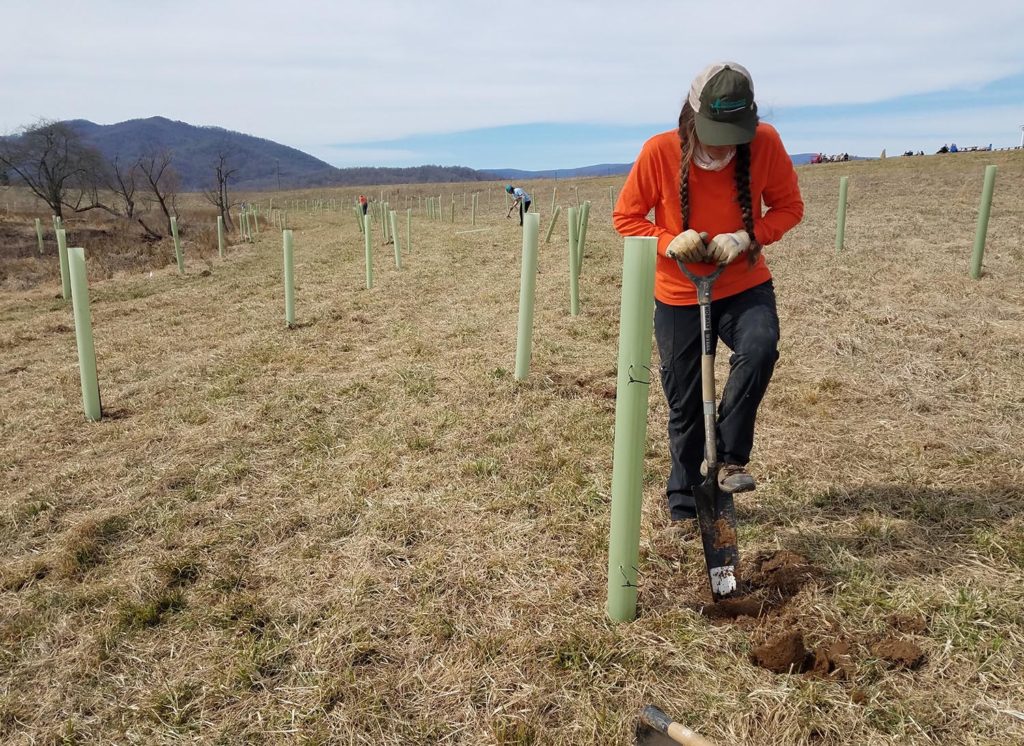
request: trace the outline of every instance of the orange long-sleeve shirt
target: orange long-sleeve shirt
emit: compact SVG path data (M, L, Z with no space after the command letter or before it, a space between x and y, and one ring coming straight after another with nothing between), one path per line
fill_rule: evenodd
M696 290L665 251L671 240L683 230L679 195L680 145L677 131L673 130L654 136L645 143L621 191L613 216L614 227L622 236L654 236L658 238L658 257L655 281L655 297L661 302L672 305L692 305L697 303ZM795 170L776 130L770 124L760 123L751 146L750 178L755 237L762 246L773 243L802 219L804 207ZM720 171L706 171L691 163L689 173L690 228L713 236L745 229L734 183L735 163L735 159ZM771 276L762 254L752 267L744 253L727 267L713 286L713 299L728 297L767 281ZM688 266L696 275L712 272L712 265L697 263ZM647 217L653 207L654 223Z

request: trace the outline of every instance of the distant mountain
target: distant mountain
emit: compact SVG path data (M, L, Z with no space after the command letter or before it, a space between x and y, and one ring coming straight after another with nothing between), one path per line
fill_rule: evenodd
M532 171L513 169L484 169L479 171L495 179L512 180L591 177L627 174L632 167L632 163L614 163L610 164L601 164L570 169L563 169ZM812 153L789 154L794 165L801 165L809 163L816 154ZM850 156L850 160L863 160L864 158L857 156Z
M229 166L238 169L231 183L233 189L242 190L429 182L439 183L486 180L493 178L469 168L428 165L410 168L355 168L339 169L299 150L265 139L216 127L200 127L158 116L145 119L136 119L110 125L99 125L86 120L71 120L67 122L87 143L95 147L109 160L118 155L122 163L132 161L150 151L168 149L173 153L173 165L181 179L183 191L196 191L209 187L213 179L213 165L222 151L229 155Z
M620 163L616 164L601 164L569 169L553 169L537 171L527 171L515 169L482 169L479 173L488 174L489 178L514 180L519 179L550 179L590 177L627 174L632 167L632 163Z

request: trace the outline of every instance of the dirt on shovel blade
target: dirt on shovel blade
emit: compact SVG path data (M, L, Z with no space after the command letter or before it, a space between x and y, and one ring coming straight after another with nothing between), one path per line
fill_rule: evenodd
M729 523L725 518L720 518L714 522L714 528L715 540L713 545L715 549L720 549L736 546L737 540L735 529Z

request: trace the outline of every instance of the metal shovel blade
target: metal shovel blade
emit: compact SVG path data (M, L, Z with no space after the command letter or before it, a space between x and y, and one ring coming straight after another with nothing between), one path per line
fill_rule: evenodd
M636 746L678 746L678 742L644 724L640 724L637 728L636 733Z
M656 706L648 705L642 709L636 731L636 746L674 746L680 744L684 746L715 746L711 742L670 717Z
M700 532L713 599L717 602L734 594L737 589L736 571L738 566L739 554L737 543L735 506L732 495L721 490L714 475L716 470L712 469L703 483L693 489Z

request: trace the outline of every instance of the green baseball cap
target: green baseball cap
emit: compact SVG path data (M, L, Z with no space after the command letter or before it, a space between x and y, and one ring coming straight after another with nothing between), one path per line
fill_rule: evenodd
M709 66L696 77L691 86L688 100L696 115L695 120L698 139L705 145L724 146L748 143L754 139L758 122L757 108L754 98L753 84L749 73L743 66L733 62L719 62Z

